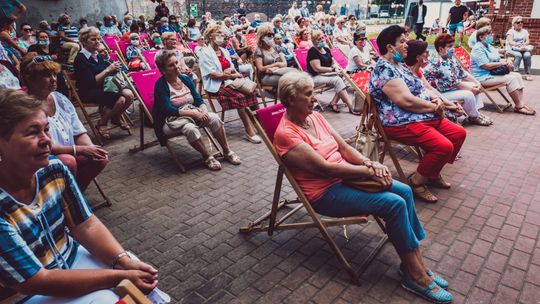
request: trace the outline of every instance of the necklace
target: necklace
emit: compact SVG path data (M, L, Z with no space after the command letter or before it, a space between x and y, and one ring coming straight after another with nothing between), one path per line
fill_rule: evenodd
M306 118L306 120L300 123L294 123L296 124L302 128L303 129L307 130L311 128L311 125L310 125L308 120Z

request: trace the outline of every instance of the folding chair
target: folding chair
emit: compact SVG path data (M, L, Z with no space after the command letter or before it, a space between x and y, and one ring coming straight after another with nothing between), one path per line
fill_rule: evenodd
M125 304L149 304L153 303L130 281L124 278L115 288L115 293L121 298L116 304L120 303ZM109 303L112 304L114 303Z
M278 99L277 94L277 86L263 85L260 80L259 78L257 69L254 61L252 61L252 65L254 73L254 78L257 85L257 88L259 92L264 105L266 106L266 99L265 92L268 92L272 97L273 95L274 103L277 103Z
M378 56L382 56L381 55L379 48L377 44L376 39L370 39L369 42L373 49L374 49Z
M115 42L117 46L117 51L119 54L119 55L123 57L126 62L128 61L127 58L127 48L129 45L130 44L126 42L121 40L118 40Z
M128 81L130 87L139 101L140 109L140 145L129 150L129 152L134 153L159 144L158 140L154 140L149 142L145 142L144 135L145 119L149 120L151 125L153 125L153 118L151 112L154 102L154 87L156 82L161 76L158 70L147 70L149 71L132 72L130 75L132 81ZM186 168L173 151L170 144L169 139L181 136L179 133L168 135L167 138L166 147L180 171L184 173L186 172ZM207 128L202 128L209 138L211 143L218 152L213 155L215 156L223 156L222 152L217 144L216 140Z
M355 283L359 284L359 273L353 270L350 264L328 232L327 227L334 226L341 226L355 224L363 224L368 223L368 215L360 215L351 217L339 218L332 218L320 217L314 210L287 167L283 162L272 144L274 133L285 111L283 104L276 104L263 109L257 110L255 114L252 111L248 111L251 120L267 147L278 164L278 170L271 210L246 226L239 229L241 233L261 232L266 231L270 237L274 231L283 230L294 230L308 228L318 228L321 233L329 245L336 255L339 261L349 274ZM364 270L375 257L387 240L386 230L379 218L375 217L375 219L382 230L385 234L363 262L360 267L360 273ZM298 196L296 200L280 200L281 190L284 174L289 181L292 187ZM284 222L303 207L310 217L310 221L286 223ZM297 204L294 208L279 218L277 218L278 213L282 208L293 204Z
M307 72L307 56L308 50L306 49L295 49L294 52L294 58L297 64L301 71L306 72ZM331 89L331 87L323 84L323 85L316 86L314 89L315 92L320 94L321 93L330 89Z
M120 39L116 36L104 36L100 38L103 40L105 46L111 51L116 51L118 48L117 44L115 43Z
M249 34L245 34L244 37L246 38L246 42L251 48L254 52L257 47L257 42L256 35L255 33L251 33Z
M503 113L505 109L510 108L512 105L510 101L502 91L501 88L506 87L504 83L488 87L482 85L480 88L481 92L485 94L490 101L495 107L498 112ZM457 59L461 66L471 74L470 67L471 64L470 55L463 47L456 47L454 55ZM503 106L499 105L495 101L488 92L490 91L497 91L503 98L507 104Z
M142 55L144 59L149 66L151 70L157 69L157 67L155 63L155 57L159 50L143 50L142 53Z
M347 68L348 64L348 60L347 58L339 48L332 48L331 50L331 54L334 60L341 68L345 70Z

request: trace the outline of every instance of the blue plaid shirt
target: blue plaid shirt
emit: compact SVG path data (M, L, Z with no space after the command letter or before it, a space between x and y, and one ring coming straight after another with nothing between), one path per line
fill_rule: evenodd
M70 268L75 258L78 245L68 233L67 228L76 226L82 223L92 215L92 211L82 194L74 178L66 167L57 159L51 157L49 165L37 171L35 175L36 181L36 194L34 200L29 204L20 203L0 187L0 289L1 301L11 296L20 296L7 288L3 287L22 283L32 277L41 269Z

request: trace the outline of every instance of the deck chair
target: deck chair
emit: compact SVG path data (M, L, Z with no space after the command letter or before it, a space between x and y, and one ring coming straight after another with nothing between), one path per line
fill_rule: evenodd
M301 71L306 72L307 72L307 54L309 50L305 49L295 49L293 55L294 53L294 58L297 64ZM314 88L314 91L319 94L327 90L331 89L331 87L327 85L319 85Z
M363 224L368 223L368 215L361 215L343 218L330 218L322 217L315 212L310 203L294 179L288 168L282 161L275 149L272 143L275 131L285 111L285 109L282 104L276 104L263 109L257 110L256 112L248 111L250 118L261 137L274 158L278 165L278 170L271 210L246 226L240 228L240 232L244 233L259 232L267 231L268 235L272 236L274 231L285 230L294 230L308 228L318 228L321 233L329 245L336 255L339 261L349 274L355 283L359 283L359 273L353 270L350 264L340 249L330 235L327 228L331 226L341 226L355 224ZM364 270L375 257L387 240L386 230L379 218L375 217L376 221L385 234L368 256L362 263L360 267L360 273ZM284 175L288 179L298 198L294 200L280 200L281 190ZM301 209L305 209L309 216L310 220L303 222L284 223L286 220ZM290 205L297 205L281 217L278 219L278 212Z
M132 81L128 82L137 99L141 102L139 103L140 107L140 143L139 147L132 148L129 152L134 153L159 144L158 140L154 140L150 142L145 142L144 134L145 120L146 118L153 126L153 118L151 113L154 102L154 88L156 81L162 76L158 70L149 70L147 71L133 72L129 75ZM180 136L180 134L171 134L167 139L166 147L180 171L184 173L186 172L186 167L175 154L168 139ZM203 128L209 139L213 147L218 151L214 156L223 156L222 152L217 144L216 140L207 128Z
M346 69L348 65L348 60L347 58L339 48L332 48L331 50L331 54L334 60L342 69L346 70Z
M251 48L254 52L257 47L257 40L256 35L255 33L251 33L249 34L245 34L244 37L246 38L246 42Z
M277 103L278 99L277 86L264 85L262 84L258 74L256 66L254 61L252 61L252 65L254 73L254 79L257 85L258 90L264 105L266 106L266 97L265 92L267 92L272 96L273 96L274 103Z
M120 297L120 301L116 303L129 304L149 304L153 303L130 281L124 278L115 288L115 293ZM113 304L112 302L108 304Z
M382 56L381 55L379 48L377 44L376 39L370 39L369 42L373 49L374 49L378 56Z
M507 109L513 105L501 89L507 87L504 83L493 86L487 87L481 85L480 89L486 96L495 107L498 112L503 113L505 109ZM454 55L462 67L471 74L470 68L471 64L470 55L463 47L456 47ZM506 105L502 106L495 102L495 101L489 93L489 91L495 91L499 93L507 103Z
M117 44L115 43L120 39L116 36L104 36L100 38L103 40L105 46L111 51L116 51L118 48Z
M121 40L117 40L116 43L117 47L117 51L121 57L122 56L125 60L125 61L129 61L127 59L127 48L130 44L126 42Z
M155 57L159 50L143 50L142 53L142 55L149 66L151 70L157 69L157 67L155 63Z

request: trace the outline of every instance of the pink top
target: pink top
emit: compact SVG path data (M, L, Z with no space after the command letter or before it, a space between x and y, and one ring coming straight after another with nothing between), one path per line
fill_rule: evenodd
M314 112L309 116L316 127L317 139L307 133L300 127L293 123L284 115L279 124L276 131L273 143L278 154L282 157L300 143L306 143L312 147L316 152L329 162L340 163L345 161L340 154L338 144L331 133L331 128L321 114ZM290 170L294 178L311 203L320 198L332 185L341 182L341 179L317 175L300 169L291 165Z

